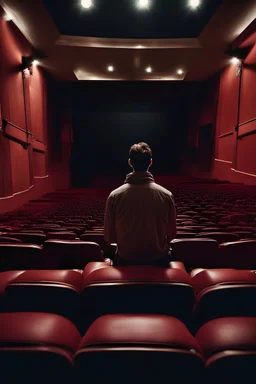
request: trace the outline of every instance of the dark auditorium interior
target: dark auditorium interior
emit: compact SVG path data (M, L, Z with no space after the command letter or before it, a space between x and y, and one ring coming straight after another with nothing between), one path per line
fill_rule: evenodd
M256 0L0 0L0 381L4 384L23 383L57 384L96 383L141 384L146 383L251 384L255 378L256 350ZM156 182L172 192L176 203L177 236L170 244L171 260L169 267L143 265L113 266L117 244L107 244L104 238L104 222L106 201L111 191L124 183L125 177L131 170L128 165L129 147L138 142L148 142L153 152L152 172Z

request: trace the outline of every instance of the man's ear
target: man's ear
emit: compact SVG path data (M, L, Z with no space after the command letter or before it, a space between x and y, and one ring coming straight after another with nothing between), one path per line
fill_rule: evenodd
M149 166L151 167L153 163L153 161L151 157L150 164Z
M132 166L131 161L132 160L128 159L128 164L131 168Z

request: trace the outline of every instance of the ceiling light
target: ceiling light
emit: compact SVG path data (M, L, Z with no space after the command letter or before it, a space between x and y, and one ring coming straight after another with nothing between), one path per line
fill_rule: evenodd
M178 75L181 75L185 72L181 69L178 69L177 72Z
M194 9L195 9L201 4L201 0L189 0L189 6Z
M138 49L142 49L144 47L141 45L137 45L136 48Z
M39 65L39 61L37 60L33 60L32 64L35 66Z
M107 69L109 72L114 72L114 67L111 65L109 65Z
M5 13L4 18L6 21L11 21L12 19L12 17L10 13Z
M82 0L81 3L82 7L86 9L89 9L92 5L92 1L90 0Z
M149 6L149 0L138 0L137 6L142 9L148 8Z
M149 65L145 70L147 73L151 73L152 71L152 69Z
M231 60L231 63L234 64L239 64L240 62L240 61L237 57L233 57Z

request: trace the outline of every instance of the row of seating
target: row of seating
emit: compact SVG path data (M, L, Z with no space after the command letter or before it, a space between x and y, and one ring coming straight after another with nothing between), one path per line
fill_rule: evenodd
M16 269L83 269L89 261L104 261L104 258L113 258L116 251L116 244L112 244L104 254L99 244L93 242L54 240L49 240L45 242L43 248L37 245L21 244L0 243L0 271L4 271ZM219 244L216 240L203 238L189 239L176 239L171 242L172 256L173 261L182 261L188 270L192 268L224 268L247 269L256 269L256 240L250 239L227 243Z
M29 383L65 383L84 382L145 383L166 382L167 377L173 382L186 383L192 379L199 383L249 383L253 380L256 357L256 318L232 317L213 320L204 325L193 337L184 324L176 318L162 315L142 315L122 314L104 315L94 322L82 338L75 326L65 318L53 314L41 313L0 313L0 356L1 378L4 383L24 382Z
M232 316L256 316L256 308L254 304L256 297L256 272L248 270L243 271L228 269L211 270L197 269L188 274L183 264L178 262L173 262L171 268L151 267L113 267L103 262L92 262L87 265L84 270L46 270L8 271L0 273L0 312L47 312L59 314L71 320L83 332L95 319L104 314L123 313L150 313L163 314L176 317L189 327L192 331L213 318Z

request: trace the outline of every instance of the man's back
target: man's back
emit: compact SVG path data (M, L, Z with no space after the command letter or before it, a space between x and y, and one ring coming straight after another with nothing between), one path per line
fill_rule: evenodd
M124 260L141 262L161 259L166 258L169 250L169 243L176 235L176 212L172 193L154 182L152 174L148 172L135 172L128 175L124 185L113 191L110 195L107 202L105 218L105 238L107 242L116 242L118 245L118 251L120 258Z

